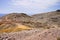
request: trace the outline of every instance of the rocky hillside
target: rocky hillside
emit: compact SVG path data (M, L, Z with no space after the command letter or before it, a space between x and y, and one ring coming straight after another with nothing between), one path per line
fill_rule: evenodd
M12 30L17 29L15 31L19 31L19 28L21 30L22 28L20 28L22 24L23 26L26 26L24 27L25 29L31 29L31 28L35 28L35 27L38 28L44 26L41 23L38 22L34 22L32 21L32 17L27 15L27 14L24 14L24 13L11 13L11 14L7 14L7 15L0 17L0 33L3 33L3 32L15 32ZM19 24L20 27L18 28L18 25L17 24ZM26 28L25 27L26 27Z
M58 10L54 11L45 13L32 15L33 19L33 21L43 23L41 24L45 24L50 27L52 26L53 27L57 26L58 28L60 25L60 10Z
M57 10L55 11L44 13L32 15L30 16L24 13L14 13L8 14L4 16L0 17L0 40L60 40L60 10Z
M11 13L11 14L7 14L7 15L0 17L0 32L2 33L2 32L11 32L12 31L12 29L15 29L18 30L18 25L17 24L19 24L19 26L22 25L28 28L27 29L31 29L31 28L44 28L44 29L47 29L47 28L49 29L49 28L57 28L57 27L60 27L60 10L56 10L57 11L47 12L47 13L35 14L35 15L32 15L30 16L24 13ZM19 27L19 29L22 29ZM5 29L3 30L3 29ZM2 31L1 30L2 30ZM4 30L5 30L5 31Z
M20 30L32 29L30 27L23 24L25 22L29 22L31 17L23 13L17 13L19 14L15 13L11 13L13 14L8 14L4 16L0 17L0 33L11 32L22 31Z
M41 32L42 33L37 33L34 37L34 35L29 37L23 40L58 40L59 39L60 40L60 29L47 29Z
M8 14L4 16L3 15L0 19L2 19L4 21L15 21L13 22L18 21L25 21L30 20L31 17L24 13L12 13Z
M46 30L41 29L37 29L27 30L19 32L9 33L8 34L6 33L0 35L0 40L56 40L60 39L60 29L58 28L54 28L50 29L44 29Z

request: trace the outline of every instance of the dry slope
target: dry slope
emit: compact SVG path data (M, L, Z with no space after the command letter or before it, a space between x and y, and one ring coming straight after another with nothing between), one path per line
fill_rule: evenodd
M60 10L57 10L55 11L44 13L32 15L34 23L35 22L39 22L43 24L43 25L47 25L49 27L60 27Z
M0 25L0 29L1 27L0 32L0 33L4 33L15 32L23 30L26 30L33 29L29 27L21 24L16 24L18 23L14 24L15 23L11 24L4 24Z
M2 34L0 36L0 40L57 40L57 38L60 38L60 29L59 28L56 28L52 29L45 29L47 30L39 29L35 29L23 31L19 32L10 33L6 34L8 33Z
M56 11L50 12L39 14L34 15L30 16L24 13L14 13L8 14L4 16L0 17L0 33L5 32L11 32L15 29L18 29L18 28L17 24L21 24L25 26L26 26L30 27L27 29L34 28L49 28L47 29L52 28L56 28L60 27L60 11L58 10ZM19 29L20 30L23 30L21 29L20 28L19 26ZM24 27L25 29L27 28L25 27ZM18 30L16 30L16 31L17 31Z

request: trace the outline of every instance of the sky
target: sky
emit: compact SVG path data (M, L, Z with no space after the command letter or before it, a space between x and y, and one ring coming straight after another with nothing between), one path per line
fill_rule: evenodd
M41 13L46 12L54 11L58 9L60 9L60 0L0 0L0 14L4 14L13 13L20 13L33 14Z

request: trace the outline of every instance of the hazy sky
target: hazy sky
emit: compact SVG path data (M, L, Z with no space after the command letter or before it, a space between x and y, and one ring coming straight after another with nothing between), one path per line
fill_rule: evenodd
M21 13L21 12L29 14L32 14L44 12L53 11L59 9L60 9L60 0L0 0L0 15L1 13L5 14L15 12Z

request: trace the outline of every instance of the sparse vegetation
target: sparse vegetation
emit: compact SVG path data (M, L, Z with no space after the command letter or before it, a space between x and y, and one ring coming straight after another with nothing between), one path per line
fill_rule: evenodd
M0 17L0 33L3 33L0 35L0 40L15 40L16 39L16 40L30 40L31 39L31 40L47 40L48 39L48 40L51 40L52 39L52 40L55 39L56 35L58 36L57 40L60 40L60 37L59 36L60 36L59 32L60 33L60 29L59 28L60 27L60 10L54 11L53 12L43 13L41 14L32 15L30 16L23 13L12 13L4 16L6 16ZM59 26L59 27L58 27ZM24 30L24 31L23 31ZM11 33L10 32L11 32ZM52 37L52 38L51 38ZM51 38L51 39L50 38Z
M5 30L7 32L10 30L11 33L11 30L13 28L14 31L17 30L18 31L18 30L30 29L30 28L44 28L44 29L49 29L52 28L51 26L52 26L52 23L54 26L55 24L57 25L60 24L60 16L59 15L60 15L60 13L59 12L48 12L48 13L43 13L43 14L36 14L36 15L29 16L23 13L19 13L17 14L17 13L12 13L12 14L9 14L2 17L1 17L1 19L0 19L0 32L2 28L2 30ZM16 26L16 23L21 24L30 27L30 28L27 28L25 27L25 28L22 28L23 29L19 28ZM48 26L47 24L49 24ZM59 11L59 10L56 10ZM14 29L16 29L14 30ZM55 27L54 28L55 28ZM11 29L10 29L11 28ZM8 31L7 31L8 30Z

